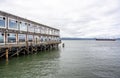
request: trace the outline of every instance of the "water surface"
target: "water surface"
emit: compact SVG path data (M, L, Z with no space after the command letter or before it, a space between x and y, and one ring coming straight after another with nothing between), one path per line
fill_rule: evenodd
M77 41L71 40L72 41L65 40L67 41L61 41L65 43L65 47L63 49L60 44L59 49L52 50L50 51L46 51L31 55L25 56L15 57L11 59L10 58L8 63L5 62L5 60L0 60L0 78L119 78L120 76L120 41L102 41L84 40L75 40Z

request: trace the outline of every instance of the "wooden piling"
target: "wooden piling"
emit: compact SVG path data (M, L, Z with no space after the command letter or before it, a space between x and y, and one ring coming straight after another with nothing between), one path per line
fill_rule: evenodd
M19 49L17 49L17 56L19 56Z
M64 49L65 44L63 42L62 46Z
M28 41L26 41L26 42L27 54L29 54L29 48Z
M7 47L6 49L6 61L8 61L8 51L9 51Z

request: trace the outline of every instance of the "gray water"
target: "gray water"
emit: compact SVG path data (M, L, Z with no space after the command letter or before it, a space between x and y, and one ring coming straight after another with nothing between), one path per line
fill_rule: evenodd
M31 55L25 56L16 57L9 59L9 61L8 63L4 61L6 60L0 60L0 78L120 78L120 41L104 41L82 40L78 41L80 40L73 41L75 40L70 40L72 41L61 41L65 43L65 47L63 49L60 44L59 49L57 49L50 51L46 51L39 53Z

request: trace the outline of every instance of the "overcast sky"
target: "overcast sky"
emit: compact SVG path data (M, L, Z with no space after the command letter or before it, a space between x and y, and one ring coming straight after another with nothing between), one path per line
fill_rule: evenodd
M61 33L61 37L80 37L84 38L101 37L105 37L114 38L119 37L120 39L120 0L0 0L0 10L14 14L31 20L44 24L50 26L60 29Z

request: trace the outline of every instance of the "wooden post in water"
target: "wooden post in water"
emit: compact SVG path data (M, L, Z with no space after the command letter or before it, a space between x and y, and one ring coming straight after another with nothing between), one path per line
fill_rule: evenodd
M31 41L30 46L31 51L30 51L32 55L33 53L33 45Z
M18 53L19 49L17 47L17 56L19 56L19 51Z
M8 48L6 48L6 61L8 61Z
M29 50L28 41L26 41L26 44L27 54L29 54Z
M36 45L37 43L37 37L36 39Z
M63 42L62 46L64 49L65 44Z

